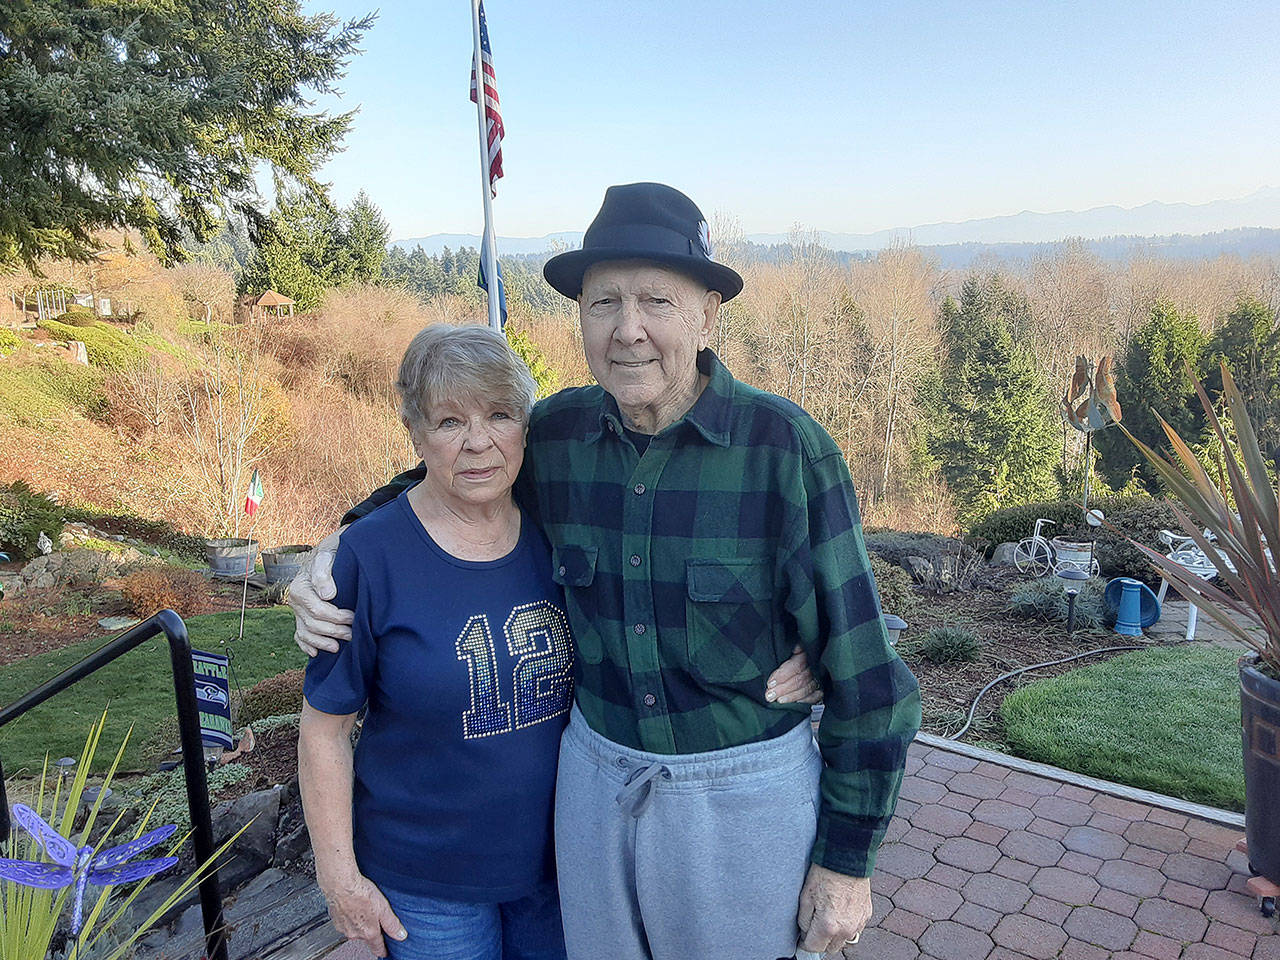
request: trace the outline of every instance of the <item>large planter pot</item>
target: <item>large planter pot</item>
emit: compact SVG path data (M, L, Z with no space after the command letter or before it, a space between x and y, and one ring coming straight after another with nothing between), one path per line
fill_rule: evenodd
M270 582L291 581L300 571L310 557L313 548L308 545L294 544L263 550L262 555L265 577Z
M1274 882L1280 882L1280 681L1267 676L1258 669L1258 657L1252 656L1240 659L1242 727L1246 812L1246 834L1249 860L1254 870Z
M214 576L228 578L243 578L247 573L252 574L256 561L259 545L258 541L241 538L207 539L205 545L206 560Z
M1077 542L1055 538L1050 541L1059 564L1067 564L1087 572L1093 557L1093 544L1086 542Z

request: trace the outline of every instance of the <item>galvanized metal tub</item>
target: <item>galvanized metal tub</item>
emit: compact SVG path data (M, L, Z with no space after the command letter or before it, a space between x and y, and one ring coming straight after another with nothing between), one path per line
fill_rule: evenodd
M252 575L256 562L259 546L258 541L241 538L206 539L205 546L206 560L214 576L225 578L242 578L247 573Z
M313 547L309 545L293 544L263 550L262 557L266 579L270 582L278 582L291 581L300 571L312 555Z

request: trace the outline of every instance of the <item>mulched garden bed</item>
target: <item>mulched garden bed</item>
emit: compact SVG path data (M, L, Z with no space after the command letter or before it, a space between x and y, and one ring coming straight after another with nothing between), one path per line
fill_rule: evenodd
M1062 658L1096 648L1127 645L1134 641L1108 630L1077 630L1069 637L1064 623L1024 619L1007 609L1013 590L1030 578L1010 568L989 568L979 572L976 583L967 590L945 594L931 594L916 586L919 605L905 617L910 626L899 641L898 650L919 681L923 699L924 731L948 737L963 727L971 703L985 685L1007 671ZM1005 749L1003 729L997 712L1002 698L1022 686L1119 655L1120 650L1028 672L1000 683L984 696L964 741ZM984 642L977 661L934 664L915 651L931 628L956 625L972 631Z
M118 591L97 587L38 591L19 597L6 597L0 601L0 666L88 640L105 637L110 632L98 625L99 618L132 615ZM241 602L242 586L215 580L210 582L210 602L206 614L238 609ZM247 598L248 608L273 606L264 600L262 592L250 586Z

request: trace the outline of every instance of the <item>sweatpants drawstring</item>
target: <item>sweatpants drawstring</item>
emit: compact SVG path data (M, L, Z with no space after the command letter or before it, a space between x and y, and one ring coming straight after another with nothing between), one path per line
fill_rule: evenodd
M622 790L616 796L616 801L632 818L639 818L648 806L652 797L652 787L654 778L661 776L671 780L671 771L666 765L655 762L644 766L637 766L629 775Z

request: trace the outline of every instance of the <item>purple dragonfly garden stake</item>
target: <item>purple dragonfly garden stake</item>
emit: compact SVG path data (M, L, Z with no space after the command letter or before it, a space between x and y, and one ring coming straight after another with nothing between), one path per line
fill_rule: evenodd
M139 881L171 867L179 861L173 856L126 863L141 852L165 840L175 832L177 825L168 825L152 830L125 844L110 848L95 855L92 845L78 848L49 825L30 807L19 803L12 806L12 816L55 863L0 858L0 877L26 886L52 890L61 889L75 883L71 934L78 937L82 921L83 900L87 885L105 886Z

